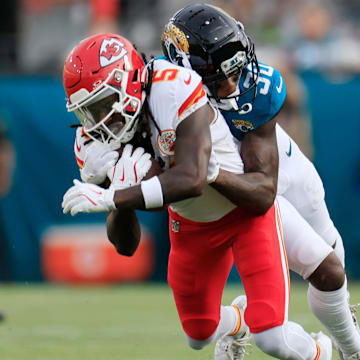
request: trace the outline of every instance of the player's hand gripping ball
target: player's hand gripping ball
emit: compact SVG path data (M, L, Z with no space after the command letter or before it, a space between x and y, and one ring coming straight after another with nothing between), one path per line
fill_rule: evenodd
M132 145L127 144L118 151L120 155L117 164L108 170L108 177L112 182L110 186L106 189L91 183L82 183L78 180L74 180L74 185L65 193L62 204L64 214L70 212L73 217L78 213L107 212L116 209L114 201L114 195L115 191L139 184L144 179L148 179L153 176L158 175L163 171L155 159L151 159L151 155L145 152L143 148L139 147L134 150Z
M101 187L108 188L112 182L116 189L121 189L138 184L143 180L149 179L150 177L161 174L162 170L157 161L154 159L141 148L133 149L133 145L127 144L122 146L116 150L111 145L93 141L86 134L82 128L77 128L74 146L75 157L80 168L80 174L83 182L100 185Z
M118 152L120 154L119 159L115 165L107 171L107 176L110 180L113 187L117 190L126 188L140 184L141 181L149 178L162 172L161 168L156 160L152 158L150 154L146 153L142 147L133 148L132 144L126 144L119 149Z

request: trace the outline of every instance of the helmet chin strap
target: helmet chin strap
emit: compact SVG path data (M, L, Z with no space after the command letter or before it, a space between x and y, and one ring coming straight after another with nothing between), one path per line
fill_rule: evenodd
M234 111L241 115L244 115L252 111L252 103L250 102L243 104L239 109L237 102L237 100L240 95L240 90L237 86L237 88L233 93L229 94L228 98L220 98L216 99L211 93L209 89L206 85L203 85L204 88L212 104L221 110L228 111Z
M237 109L237 105L236 98L233 98L229 99L220 99L217 101L217 105L219 109L227 111L235 110L234 111Z
M240 90L237 86L236 89L233 93L229 94L227 98L222 98L216 99L217 101L217 105L220 109L228 111L234 110L235 112L238 108L237 101L237 99L240 94Z
M230 99L220 99L220 102L216 102L215 99L213 99L219 109L226 111L234 111L241 115L244 115L252 111L252 104L250 103L246 103L244 104L239 108L235 97Z

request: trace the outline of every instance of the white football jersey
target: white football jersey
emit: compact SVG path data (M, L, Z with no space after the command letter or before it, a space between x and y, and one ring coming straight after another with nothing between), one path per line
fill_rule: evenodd
M154 62L154 75L149 100L149 106L156 123L150 122L152 133L152 143L156 159L161 158L164 164L163 168L167 169L174 165L174 143L176 139L176 128L183 120L208 102L207 96L203 88L201 77L192 70L177 66L165 60L157 59ZM206 185L202 196L185 200L171 204L172 210L184 217L194 221L207 222L218 220L236 207L236 206L209 185ZM214 119L210 127L214 151L221 168L236 173L243 173L243 164L236 146L227 124L219 111L214 110Z

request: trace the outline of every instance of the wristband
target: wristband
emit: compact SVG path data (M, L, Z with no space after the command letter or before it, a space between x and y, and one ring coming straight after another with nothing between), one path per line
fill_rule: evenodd
M163 194L161 184L159 180L158 176L154 176L148 180L142 181L140 185L141 185L141 189L144 200L146 210L147 209L163 207Z

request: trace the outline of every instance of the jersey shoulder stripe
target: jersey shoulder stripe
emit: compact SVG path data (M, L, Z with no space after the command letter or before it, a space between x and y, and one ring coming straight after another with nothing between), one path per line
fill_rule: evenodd
M78 165L80 169L82 169L84 165L84 161L83 161L76 155L75 154L75 158Z
M74 153L76 161L80 169L84 166L84 160L86 153L86 149L85 145L89 140L91 141L89 136L87 136L85 132L83 127L77 127L76 132L74 144Z
M207 96L203 88L203 85L201 80L194 90L191 94L180 107L178 113L178 118L180 118L185 111L195 104L201 99Z

